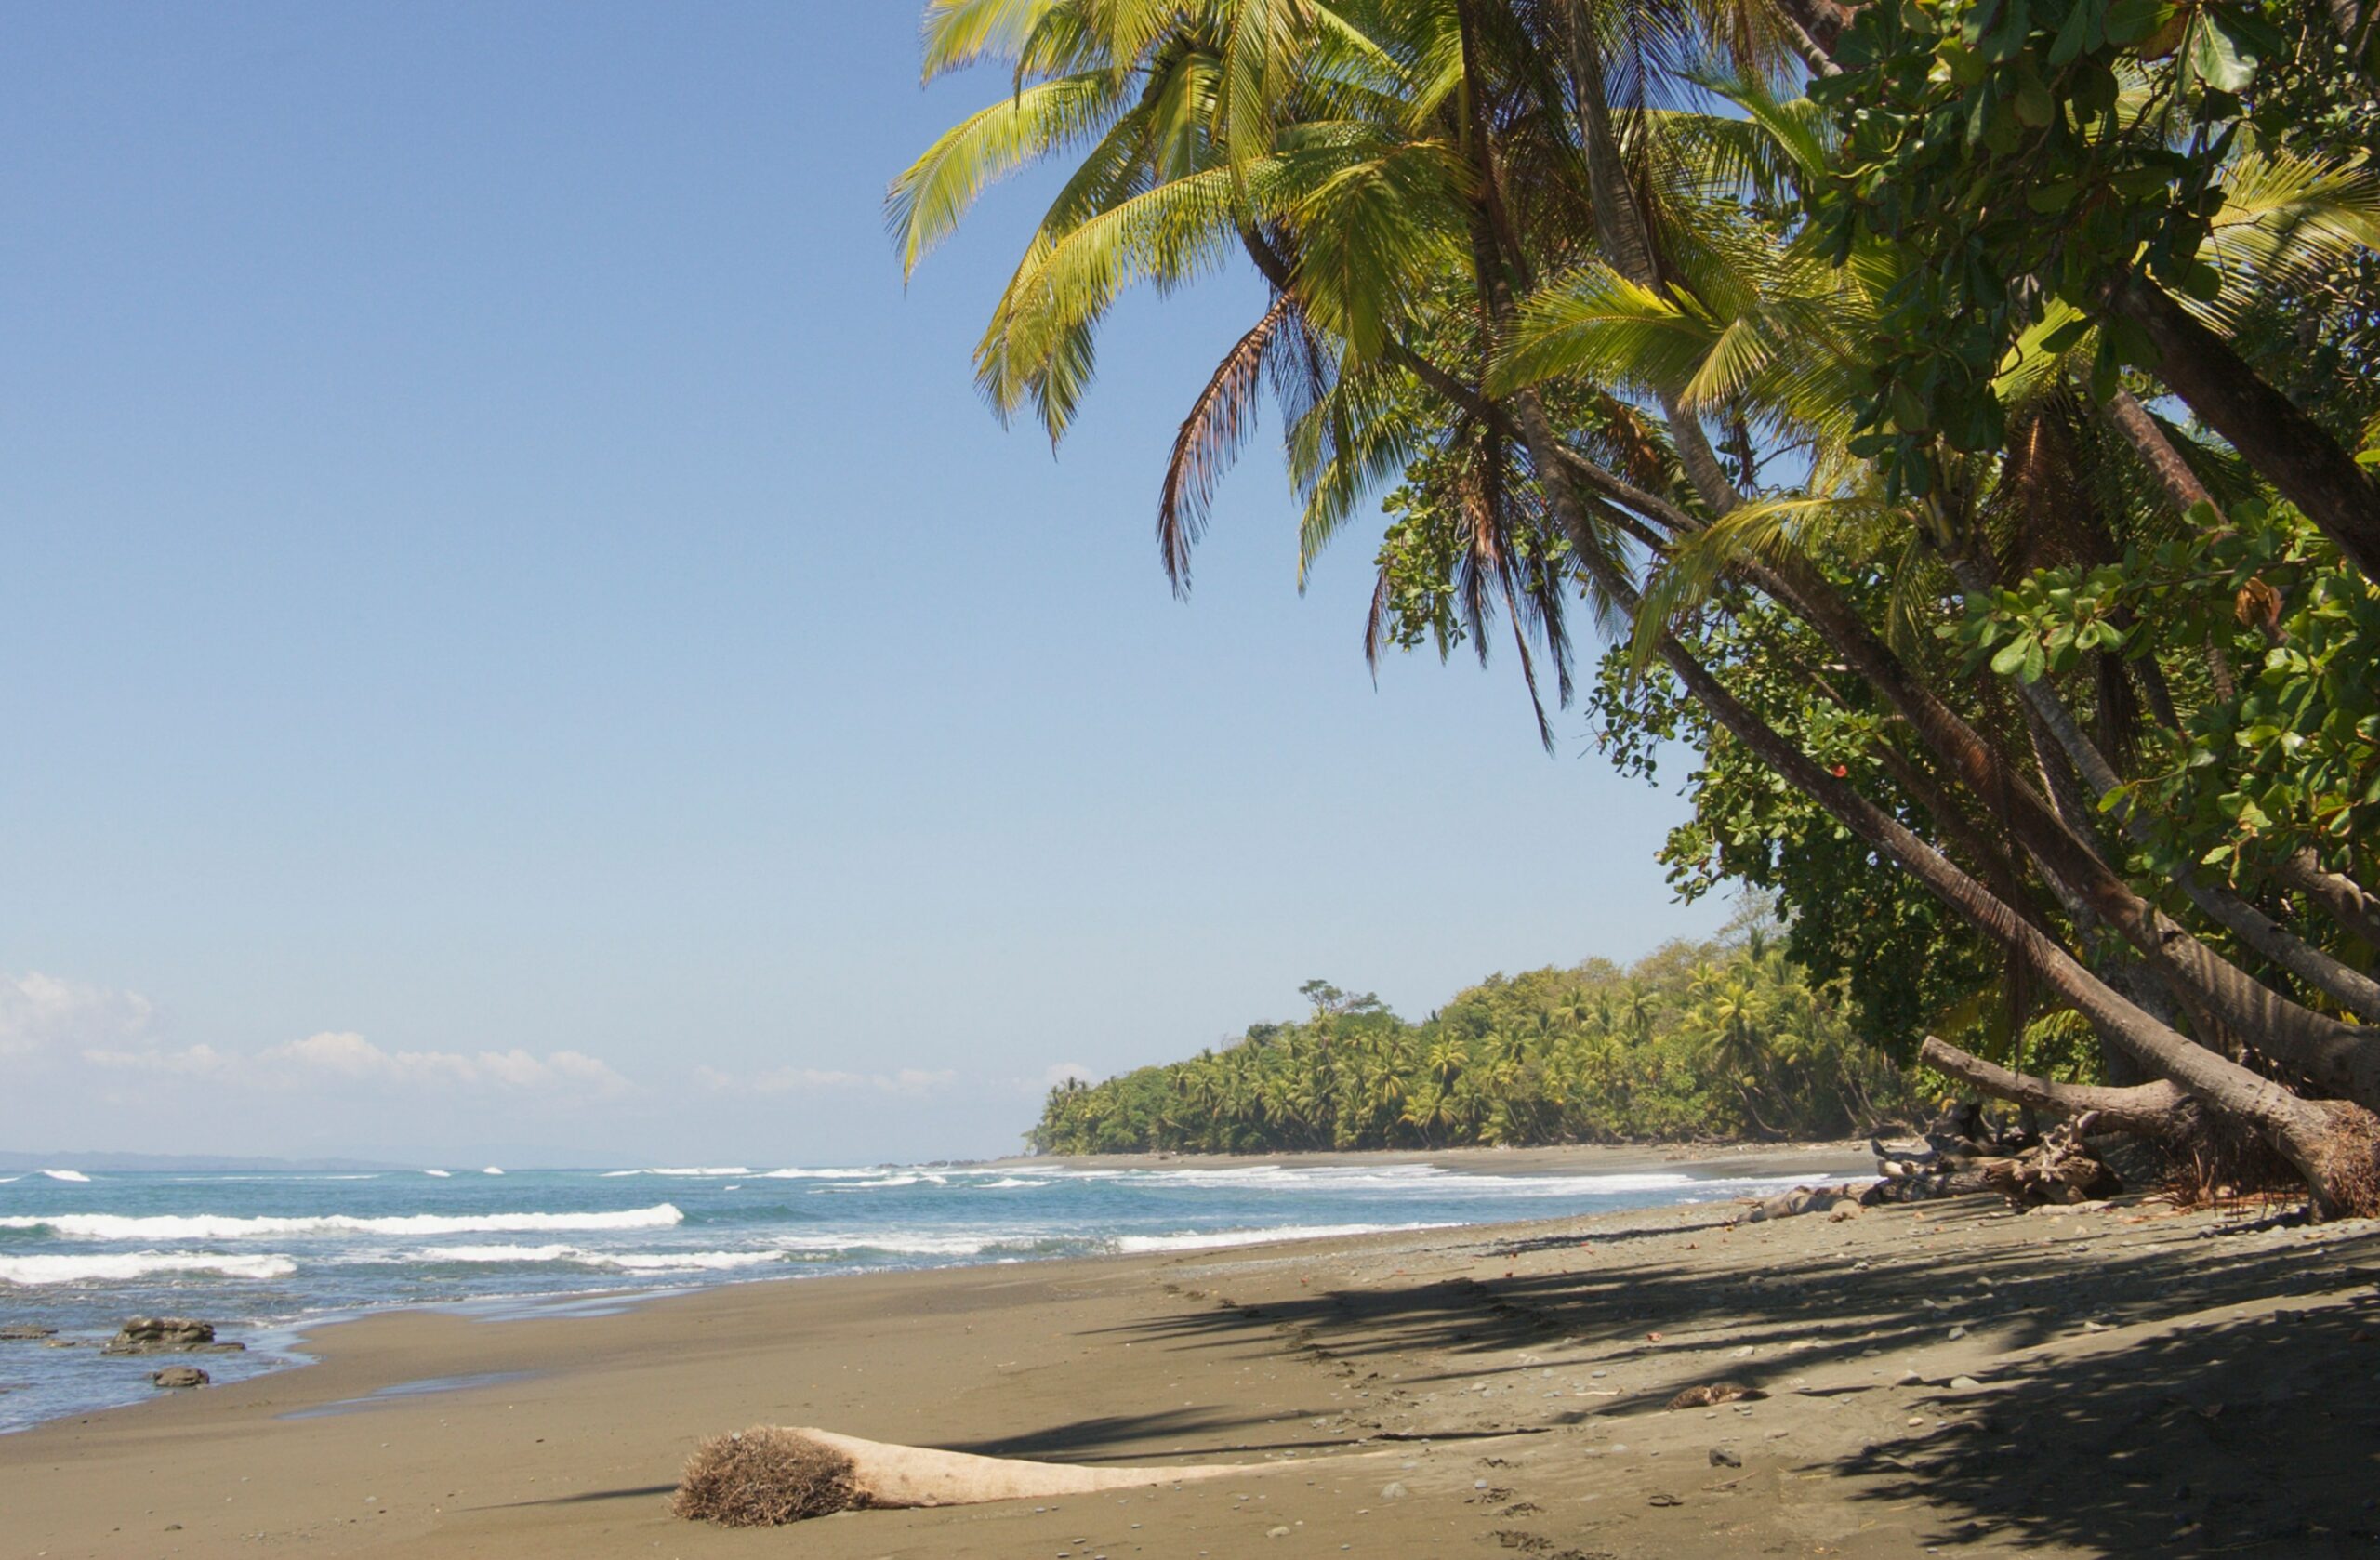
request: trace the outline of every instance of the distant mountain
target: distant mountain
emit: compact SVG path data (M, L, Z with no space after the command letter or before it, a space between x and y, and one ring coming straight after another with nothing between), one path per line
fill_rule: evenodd
M38 1154L0 1151L0 1172L20 1172L46 1169L106 1172L210 1172L267 1171L364 1172L407 1170L417 1167L381 1161L338 1158L287 1159L268 1157L96 1152Z

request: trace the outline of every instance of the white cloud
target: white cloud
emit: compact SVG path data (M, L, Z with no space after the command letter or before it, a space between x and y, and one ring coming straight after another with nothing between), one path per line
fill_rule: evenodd
M541 1057L520 1048L500 1051L386 1051L355 1032L325 1032L257 1053L252 1062L269 1077L438 1087L491 1087L519 1091L617 1093L628 1090L628 1081L603 1061L575 1051L555 1051Z
M113 1073L141 1073L186 1077L211 1077L253 1086L282 1088L366 1083L426 1089L615 1095L629 1091L629 1081L602 1061L577 1051L559 1050L541 1056L520 1048L500 1051L386 1051L354 1031L327 1031L245 1055L200 1044L174 1051L156 1047L85 1045L78 1054L86 1064Z
M694 1077L699 1086L713 1091L734 1090L765 1093L859 1090L898 1094L919 1094L955 1086L959 1078L955 1070L905 1067L892 1073L862 1073L787 1066L743 1077L707 1066L695 1068Z
M121 1045L145 1033L155 1013L152 1003L138 994L71 982L35 972L18 977L0 976L0 1056L22 1056L57 1045L99 1046Z
M1095 1077L1090 1068L1077 1062L1062 1062L1053 1064L1047 1069L1038 1083L1038 1088L1044 1091L1070 1081L1088 1083L1095 1081Z

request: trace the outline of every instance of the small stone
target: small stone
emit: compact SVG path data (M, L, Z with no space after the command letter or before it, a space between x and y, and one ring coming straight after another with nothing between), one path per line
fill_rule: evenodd
M1982 1384L1977 1379L1968 1375L1962 1375L1951 1379L1949 1384L1950 1388L1957 1390L1964 1390L1979 1388Z
M1266 1536L1270 1539L1276 1539L1290 1536L1291 1530L1288 1526L1276 1526L1268 1529Z
M1964 1325L1956 1325L1950 1329L1947 1337L1952 1341L1965 1337L1967 1330Z
M1648 1504L1658 1507L1675 1507L1684 1504L1682 1499L1673 1494L1665 1493L1655 1493L1648 1498Z
M164 1368L152 1373L152 1381L156 1387L169 1389L180 1389L203 1387L210 1384L211 1379L205 1371L193 1367L178 1366Z
M1712 1448L1708 1454L1710 1464L1714 1467L1738 1468L1742 1467L1741 1459L1738 1454L1722 1448Z
M1392 1481L1382 1488L1380 1497L1385 1500L1397 1500L1406 1498L1408 1493L1407 1487L1400 1482Z
M1896 1380L1895 1384L1900 1386L1923 1385L1924 1378L1915 1369L1905 1369Z

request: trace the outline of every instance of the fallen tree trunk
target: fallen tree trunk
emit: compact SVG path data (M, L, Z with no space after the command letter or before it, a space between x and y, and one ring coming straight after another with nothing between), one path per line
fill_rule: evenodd
M2168 1141L2188 1136L2200 1127L2199 1107L2187 1092L2167 1079L2124 1088L2059 1083L2006 1070L1929 1036L1921 1046L1920 1060L1937 1070L1968 1084L1982 1093L2069 1118L2094 1112L2104 1129L2135 1132Z

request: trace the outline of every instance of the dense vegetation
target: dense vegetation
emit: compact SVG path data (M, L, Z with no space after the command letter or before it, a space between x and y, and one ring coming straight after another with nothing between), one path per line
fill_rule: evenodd
M1973 1055L2016 1061L2029 1034L2089 1034L2105 1074L2159 1130L2260 1139L2302 1175L2320 1210L2380 1210L2380 180L2368 166L2380 0L930 0L926 72L1003 65L997 99L947 132L893 183L889 216L908 264L951 231L990 182L1032 159L1063 158L1064 177L976 348L977 375L994 408L1063 436L1093 380L1100 326L1120 292L1245 263L1270 289L1262 310L1196 389L1158 491L1160 558L1179 589L1224 469L1272 396L1281 417L1306 560L1380 506L1370 650L1512 646L1548 743L1582 681L1595 738L1627 770L1690 747L1693 815L1666 857L1688 894L1733 879L1773 897L1820 987L1841 979L1859 1022L1949 1073L2007 1091ZM1590 677L1573 677L1580 607L1605 640ZM1570 819L1526 822L1556 841Z
M1811 985L1771 937L1759 931L1727 944L1672 944L1624 971L1606 960L1491 978L1462 992L1422 1023L1407 1023L1372 998L1310 982L1311 1016L1302 1022L1253 1025L1239 1042L1169 1065L1144 1067L1093 1086L1072 1081L1052 1091L1028 1141L1037 1151L1066 1154L1135 1151L1268 1152L1709 1137L1831 1137L1863 1129L1903 1103L1899 1073L1852 1033L1841 989Z

